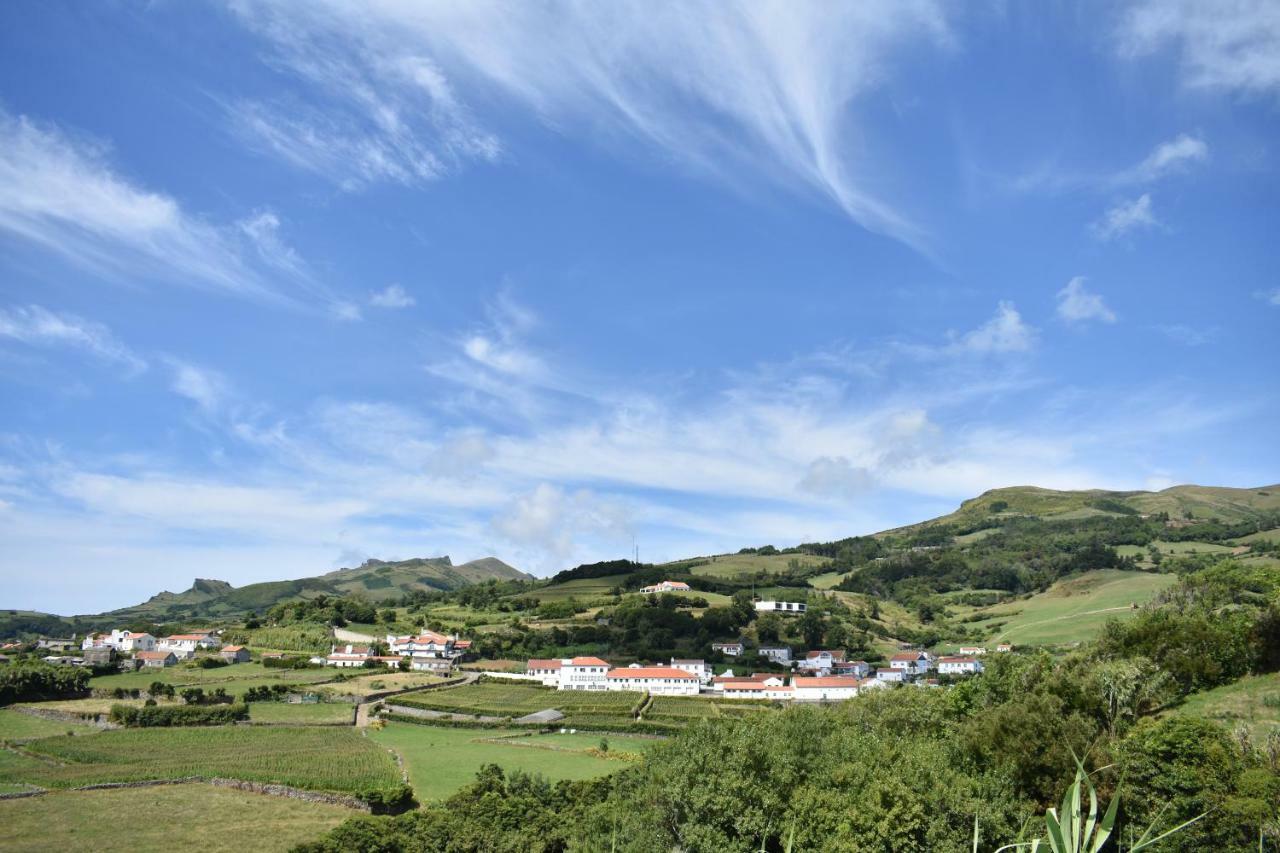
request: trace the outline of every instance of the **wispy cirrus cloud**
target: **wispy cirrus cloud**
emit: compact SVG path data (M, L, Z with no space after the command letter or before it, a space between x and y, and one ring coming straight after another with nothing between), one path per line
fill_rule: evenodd
M407 292L404 287L398 284L391 284L382 290L373 292L369 295L369 304L375 307L393 309L399 309L411 307L417 303L414 297Z
M118 339L105 325L79 317L73 314L53 312L39 305L0 307L0 338L6 338L37 346L64 347L83 351L103 361L118 365L131 375L147 370L147 361Z
M75 136L54 125L0 110L0 236L51 252L105 277L132 282L141 279L194 286L216 292L278 304L328 305L339 301L330 289L316 280L299 254L282 239L279 216L267 210L257 212L237 222L218 224L188 212L174 197L147 188L114 169L105 145Z
M1122 15L1115 33L1117 47L1122 56L1132 58L1148 56L1167 49L1176 55L1183 84L1192 88L1256 95L1280 94L1280 6L1270 0L1234 0L1228 3L1204 3L1197 0L1142 0Z
M653 154L695 172L740 186L745 174L762 176L778 185L824 196L864 227L915 244L924 238L917 224L873 184L883 184L884 169L869 159L856 112L860 100L889 81L896 61L913 46L945 50L953 41L943 5L923 0L821 6L707 2L673 5L636 2L540 4L386 2L371 8L330 1L302 7L270 0L241 0L232 7L246 24L273 45L270 61L307 82L326 105L324 112L294 103L241 102L231 109L237 129L298 166L334 176L354 189L377 179L413 184L498 155L502 143L479 127L503 125L502 111L513 105L566 133L588 132L610 147Z

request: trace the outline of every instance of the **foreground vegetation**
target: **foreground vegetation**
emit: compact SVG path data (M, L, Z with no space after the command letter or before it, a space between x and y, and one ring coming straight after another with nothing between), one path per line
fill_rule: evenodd
M39 797L0 802L0 826L4 826L0 849L14 853L40 853L51 850L128 850L137 853L167 853L174 850L199 850L203 853L238 853L248 848L257 851L285 851L312 839L351 816L350 809L277 797L270 797L199 784L185 784L136 789L59 792Z

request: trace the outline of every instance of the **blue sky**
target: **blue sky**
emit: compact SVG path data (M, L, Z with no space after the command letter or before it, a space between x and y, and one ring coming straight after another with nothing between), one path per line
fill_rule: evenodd
M312 574L372 557L496 555L535 574L631 552L658 559L867 533L942 513L989 487L1157 489L1184 482L1251 487L1280 480L1276 367L1280 353L1280 5L1274 2L722 4L273 3L234 3L16 2L0 6L0 568L5 605L69 613L120 607L201 576L244 582Z

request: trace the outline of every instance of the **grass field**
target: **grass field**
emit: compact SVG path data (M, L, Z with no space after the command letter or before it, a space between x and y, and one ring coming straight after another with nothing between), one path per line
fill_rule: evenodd
M584 602L611 595L612 591L623 584L630 577L630 573L605 577L577 579L551 585L531 591L528 595L544 602L558 601L574 598Z
M211 853L237 853L244 850L287 851L299 844L314 839L354 814L350 809L278 797L261 795L197 784L131 789L59 792L37 797L0 802L0 850L12 853L41 853L52 850L149 852L188 849Z
M1280 528L1265 530L1234 540L1233 544L1250 544L1254 542L1261 541L1280 543Z
M502 730L466 730L392 722L380 731L370 731L370 739L382 746L394 749L402 756L417 797L423 801L446 797L473 780L481 765L493 763L506 769L538 774L550 780L595 778L627 766L627 762L598 757L585 751L600 744L601 736L575 735L546 735L535 738L512 738L509 743L492 742L494 738L504 738L514 733ZM641 752L657 741L607 735L611 751Z
M804 554L779 554L775 555L735 554L702 558L712 560L708 564L697 566L691 569L691 573L698 576L717 577L730 577L758 572L781 573L785 572L793 562L809 567L820 567L831 561L829 558Z
M0 741L10 741L64 735L70 731L79 734L88 734L95 733L99 730L87 724L82 724L47 720L13 710L0 710Z
M54 700L37 703L21 703L26 707L30 707L76 714L84 714L97 715L109 713L112 706L117 704L140 708L144 703L143 699L122 699L89 697L84 699ZM160 703L167 704L167 700Z
M200 686L208 690L222 686L229 693L238 694L251 687L278 684L300 685L325 682L334 679L333 669L291 669L267 668L259 663L245 663L210 669L203 669L183 665L159 670L145 670L94 677L90 681L90 688L108 690L117 688L145 690L153 681L160 681L177 686Z
M567 714L574 712L624 714L641 699L639 693L595 691L561 691L518 682L508 684L492 681L443 690L404 694L395 698L396 703L429 709L487 716L519 716L551 708L558 709Z
M408 672L383 671L346 680L322 684L315 687L314 692L329 695L364 696L385 691L424 687L444 681L443 677L423 672Z
M1182 715L1197 716L1217 721L1231 728L1241 723L1249 728L1255 743L1262 744L1270 732L1280 731L1280 672L1260 676L1248 676L1236 682L1190 696L1174 713Z
M1233 546L1191 541L1187 542L1175 542L1156 541L1150 543L1164 555L1213 554L1227 554L1233 550ZM1149 546L1127 545L1119 545L1114 549L1122 556L1136 556L1145 558L1149 553Z
M26 744L27 756L0 750L0 783L27 783L50 788L66 788L104 782L183 778L188 776L221 777L286 784L301 788L346 791L396 783L400 776L390 756L353 730L317 727L231 727L114 730L87 737L51 737Z
M834 588L838 584L846 577L848 573L834 572L830 572L808 578L810 585L817 589L825 590Z
M1086 641L1095 637L1109 618L1130 618L1135 612L1130 605L1143 605L1161 591L1176 583L1177 576L1142 572L1129 572L1109 569L1090 572L1060 581L1047 590L1028 599L1009 602L976 611L990 617L974 625L990 631L989 640L1026 645L1066 644ZM996 628L992 623L1005 623Z
M295 704L280 702L260 702L250 704L250 724L262 725L354 725L355 705L346 703L329 703Z

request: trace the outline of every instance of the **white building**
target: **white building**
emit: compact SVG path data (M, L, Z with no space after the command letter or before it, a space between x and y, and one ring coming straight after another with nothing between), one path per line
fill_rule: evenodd
M336 646L331 646L331 652L325 659L325 665L343 668L352 668L363 667L366 661L373 659L374 657L369 647L348 644L340 649Z
M863 680L871 675L871 666L865 661L859 660L857 661L844 661L836 664L833 668L833 673L837 675L843 675L852 676Z
M392 656L409 657L411 669L421 671L447 671L451 669L454 662L470 648L470 642L457 639L457 635L446 635L424 629L419 635L398 637L393 635L387 635L385 639Z
M937 670L940 675L971 675L980 673L984 670L981 661L971 657L943 657L937 661Z
M711 647L713 651L719 652L724 655L729 656L741 656L745 649L743 642L734 642L732 643L713 643Z
M972 657L981 656L987 654L987 649L982 646L965 646L957 648L957 656Z
M218 643L208 634L202 633L189 634L173 635L159 639L156 644L156 650L172 652L178 659L184 660L193 658L198 648L210 648Z
M797 677L792 679L793 697L795 701L840 701L852 698L857 695L860 682L857 678L833 676L831 677Z
M647 692L659 695L683 695L696 696L699 692L699 677L690 673L673 667L644 667L633 665L627 668L610 670L606 676L607 690Z
M529 659L526 666L526 674L537 678L545 687L558 687L559 685L562 661L558 659Z
M725 699L747 699L788 701L793 698L793 688L782 684L768 683L762 681L738 680L722 685L722 692Z
M806 610L806 604L797 602L775 601L759 601L755 603L755 608L757 612L768 612L794 615L803 614Z
M643 594L649 594L673 592L688 592L692 590L688 583L669 580L665 580L654 585L643 587L639 590Z
M1013 651L1013 645L1008 643L1001 643L996 646L996 653L1007 653Z
M784 646L761 646L758 651L758 655L778 664L789 664L791 661L791 648Z
M713 675L712 667L703 660L681 659L672 658L670 663L673 668L679 669L696 676L701 683L709 683Z
M920 651L918 652L906 652L893 655L890 659L890 667L894 670L901 671L905 676L912 677L924 675L934 668L934 657L927 652Z
M560 674L557 684L559 690L607 690L608 686L606 677L609 671L608 662L596 657L575 657L561 661Z
M902 683L907 680L906 673L900 669L892 669L880 668L875 673L874 680L887 684Z
M845 651L818 650L808 651L804 659L797 662L797 667L814 672L822 672L831 673L837 665L844 663L846 655Z
M131 632L125 631L120 633L116 647L120 651L140 652L144 651L148 652L156 650L157 641L154 636L144 632ZM113 631L111 635L115 636L117 632Z

